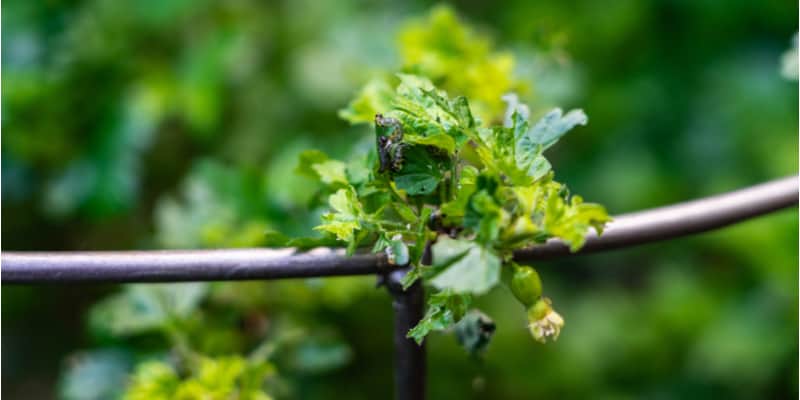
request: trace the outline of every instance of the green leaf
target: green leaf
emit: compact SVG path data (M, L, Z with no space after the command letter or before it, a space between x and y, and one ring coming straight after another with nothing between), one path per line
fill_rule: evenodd
M342 367L348 364L353 358L353 352L346 342L326 338L310 337L305 337L301 342L296 345L291 347L287 355L289 367L295 371L308 374L318 374L328 372Z
M174 369L169 365L165 363L156 361L148 361L137 366L136 370L131 379L130 385L125 394L124 400L162 400L173 399L180 384L180 379Z
M316 150L308 150L302 152L298 158L298 164L295 168L295 172L299 174L321 182L327 185L342 184L346 185L349 184L346 164L340 161L332 160L323 152Z
M401 278L401 284L404 290L406 290L412 286L418 279L422 278L422 271L420 267L415 267L408 270L406 274Z
M453 239L446 236L441 236L432 247L432 264L433 270L429 281L437 288L443 290L449 289L456 293L484 294L497 284L500 278L500 260L492 250L482 247L473 241Z
M429 207L423 207L420 213L419 223L417 224L416 231L416 240L413 246L410 248L411 260L414 270L414 275L420 275L421 262L429 241L431 237L431 233L427 223L430 219L433 212L433 209ZM409 281L404 281L404 285L413 283L413 280Z
M453 9L447 6L436 6L426 18L407 24L399 33L400 54L404 69L430 78L447 91L464 95L475 104L477 114L485 121L501 118L504 107L501 98L504 94L519 89L520 84L514 77L514 60L512 54L494 51L490 38L476 31L459 19Z
M322 220L324 223L314 228L316 230L329 232L335 235L340 240L350 242L354 240L354 232L361 229L361 220L363 217L363 207L357 198L353 188L349 187L340 189L329 197L329 204L333 211L323 215Z
M431 155L427 147L423 146L408 146L404 152L403 165L401 169L394 177L394 181L398 188L405 191L410 195L426 195L432 193L438 186L448 166L446 161Z
M199 305L206 296L208 289L208 283L181 283L177 284L141 284L127 285L123 292L107 298L94 306L90 312L90 324L94 329L116 336L126 336L164 328L171 321L188 317Z
M458 183L456 193L452 200L443 204L440 209L442 217L447 223L461 225L469 201L476 189L476 178L478 174L478 170L474 167L470 166L465 166L461 171L460 177Z
M501 193L497 189L500 182L497 178L483 173L476 178L476 187L477 191L472 194L466 206L463 222L463 226L471 232L476 232L475 241L488 245L491 245L498 238L501 227L507 225L510 218L509 214L502 206L502 200L498 199Z
M403 121L406 134L411 136L407 142L433 145L451 153L464 144L468 139L472 130L477 125L465 97L458 97L451 101L445 92L436 89L428 79L420 76L404 74L397 74L401 81L397 89L398 96L393 101L394 108L401 112L400 117Z
M372 252L374 253L378 253L385 250L385 249L389 247L391 242L390 241L384 234L379 234L377 239L373 247Z
M604 225L611 220L603 206L591 203L583 203L581 196L573 196L569 201L555 193L551 191L547 198L544 215L544 228L548 234L562 239L570 245L570 250L574 252L582 247L589 229L593 226L600 234Z
M364 123L373 123L376 114L388 112L391 108L392 99L395 97L395 93L387 81L382 79L375 79L366 84L353 101L350 102L346 108L339 111L339 117L353 124Z
M396 91L401 95L413 99L418 99L423 97L427 94L425 92L435 91L436 89L430 79L423 76L403 73L398 73L397 76L401 82Z
M519 113L515 112L512 115L512 127L495 126L491 129L483 129L479 130L481 141L478 141L476 151L487 172L502 177L513 185L527 185L533 182L531 171L534 160L541 156L542 146L534 144L524 135L528 130L526 121Z
M394 202L393 207L401 218L405 221L410 223L414 223L418 221L418 217L411 207L405 203L399 202Z
M128 374L132 367L132 358L129 353L118 350L105 349L71 355L67 364L68 368L62 376L59 386L59 391L63 400L100 400L112 398L119 398L123 391L128 378Z
M349 160L347 164L346 171L347 179L352 185L357 186L367 182L370 176L371 170L371 165L368 154L359 157L355 157Z
M542 146L545 150L554 144L567 132L577 125L586 125L588 121L586 114L580 109L571 110L567 114L563 115L563 111L559 108L555 108L542 117L525 136L533 143Z
M493 196L489 194L486 190L482 190L473 194L470 199L465 213L463 225L468 228L477 233L476 241L483 243L490 243L498 237L500 229L507 218L506 212L498 205Z
M459 122L459 124L467 128L474 128L477 124L475 119L472 114L467 98L463 96L458 96L451 102L450 106L453 113L456 117Z
M152 361L141 364L137 369L131 380L131 384L123 399L127 400L144 400L191 399L240 399L267 400L271 398L263 391L265 379L274 373L274 368L270 363L251 361L239 356L224 356L215 358L201 357L198 365L191 369L189 376L181 377L171 365L161 362Z
M182 185L180 196L171 196L160 199L155 209L156 229L156 241L159 246L167 248L204 248L253 247L262 246L264 239L264 233L269 227L265 210L264 197L263 176L253 174L209 160L202 160L194 165Z
M319 179L319 174L313 167L314 165L322 163L329 160L329 157L324 152L317 150L307 150L300 153L298 157L298 164L295 168L295 172L299 174L316 180Z
M335 183L348 184L346 172L346 166L344 162L333 160L328 160L323 162L314 164L310 167L318 174L320 180L324 183L329 185Z
M433 331L441 331L449 328L463 318L471 302L471 296L463 294L457 294L450 291L442 291L431 295L428 299L428 308L424 317L418 324L407 333L407 337L413 339L420 345L426 336Z
M527 172L529 176L536 180L540 179L546 175L553 168L549 162L545 157L539 154L535 157L534 157L528 168Z
M430 136L423 136L412 134L408 134L404 136L404 140L406 143L422 145L428 145L436 147L446 151L449 153L453 153L456 148L456 141L450 136L443 133L437 133Z
M334 234L339 240L349 242L354 238L354 231L359 230L362 226L356 221L346 221L328 220L322 219L327 222L314 228L316 230L323 230Z

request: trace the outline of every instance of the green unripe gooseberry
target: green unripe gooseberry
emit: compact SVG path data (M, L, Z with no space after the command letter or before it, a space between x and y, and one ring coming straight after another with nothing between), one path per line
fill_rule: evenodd
M540 298L542 294L542 284L538 273L533 268L526 266L515 266L513 275L510 286L512 292L517 299L527 308L536 303Z

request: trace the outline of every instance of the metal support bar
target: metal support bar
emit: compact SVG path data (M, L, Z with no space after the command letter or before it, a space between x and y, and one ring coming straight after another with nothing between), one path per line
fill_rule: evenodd
M347 258L343 251L322 248L299 254L295 249L237 249L213 250L90 252L2 252L2 283L131 282L158 282L269 279L375 274L388 272L395 268L389 265L383 255L360 254ZM794 205L798 204L798 176L791 176L740 190L689 202L614 217L602 236L590 233L584 246L579 253L596 252L668 239L718 228ZM515 252L515 259L520 262L533 261L571 255L568 246L560 240L551 240L544 244Z
M140 282L274 279L330 276L378 274L382 276L392 296L395 316L394 338L395 354L395 395L398 400L424 399L426 390L426 353L424 343L420 346L405 336L424 316L424 290L419 281L404 291L400 282L406 271L388 264L384 256L364 254L346 257L343 250L321 248L298 254L295 249L244 249L169 251L3 253L2 258L2 279L3 283ZM616 217L601 237L591 232L581 252L592 252L629 246L703 232L794 205L798 203L798 176L792 176L741 190L703 199ZM551 240L544 244L515 252L514 258L519 261L531 261L569 255L569 247L559 240ZM430 252L427 248L422 262L430 265Z
M300 254L293 248L280 249L167 250L145 251L51 252L2 252L2 283L59 283L82 282L166 282L232 280L264 280L332 276L365 275L385 273L399 268L388 264L385 258L369 254L357 254L347 258L343 249L318 248Z
M406 337L408 331L419 323L424 314L424 290L419 280L404 291L402 287L401 281L407 270L397 270L390 273L386 281L386 285L393 298L394 320L394 349L395 399L400 400L425 399L426 385L426 350L424 341L420 346L413 340Z
M798 176L791 176L742 189L718 195L658 208L616 216L607 226L603 234L599 236L592 230L587 236L585 244L578 253L589 253L609 250L675 238L716 229L798 204ZM562 241L554 239L543 244L514 252L514 259L519 262L544 260L571 255L568 245Z

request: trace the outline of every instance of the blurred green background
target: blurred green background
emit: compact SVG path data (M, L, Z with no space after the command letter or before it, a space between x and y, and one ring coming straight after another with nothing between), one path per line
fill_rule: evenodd
M350 126L335 115L371 76L399 68L394 36L408 18L424 17L433 5L426 2L308 1L41 1L7 0L2 9L2 250L80 250L259 246L268 228L296 235L306 233L319 214L306 209L315 191L293 173L298 152L315 147L339 157L371 142L368 129ZM797 1L653 1L625 0L612 2L570 1L454 2L453 7L463 19L493 38L497 48L514 52L518 78L531 81L532 106L582 107L591 122L566 137L549 155L558 179L591 201L602 203L615 214L699 197L798 172L798 67L781 64L797 30ZM697 237L538 265L548 293L567 322L559 342L542 346L527 336L524 313L505 289L497 289L478 303L499 324L495 339L484 359L470 359L449 335L434 335L429 342L430 398L796 398L798 388L798 212L790 210ZM339 278L331 280L179 286L179 295L188 302L184 328L192 345L210 355L245 352L295 329L302 337L276 351L278 374L269 391L279 398L384 398L392 391L391 316L388 296L369 278ZM2 395L12 398L101 399L119 393L133 364L166 353L168 342L143 311L125 309L125 301L150 289L133 286L2 286Z

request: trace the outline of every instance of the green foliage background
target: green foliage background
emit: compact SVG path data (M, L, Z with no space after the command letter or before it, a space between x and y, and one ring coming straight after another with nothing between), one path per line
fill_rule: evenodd
M301 236L319 221L319 212L305 210L316 201L309 181L292 173L299 152L317 147L338 158L374 143L368 129L353 128L336 116L363 83L397 67L396 34L407 18L425 16L431 4L340 1L233 2L137 1L32 2L13 0L4 3L2 22L2 218L3 250L51 250L257 246L265 243L265 229ZM781 77L781 59L797 29L796 2L635 1L614 2L457 2L458 13L492 38L496 47L515 55L517 77L533 83L524 89L535 112L547 106L582 107L589 116L589 126L578 128L548 153L559 180L615 214L702 196L798 172L798 83ZM687 239L536 266L567 323L559 341L543 347L529 339L522 312L508 291L498 289L478 302L500 327L483 361L470 360L448 334L430 337L430 393L432 398L629 397L697 398L701 397L774 398L797 396L798 212L788 211L731 228ZM191 346L213 357L255 352L277 342L272 359L278 376L269 380L270 394L278 398L327 398L333 392L345 398L381 398L391 391L391 319L388 297L367 278L339 278L332 280L182 286L175 301L151 303L159 288L78 286L3 287L3 394L11 398L103 398L123 388L134 363L164 359L174 321Z

